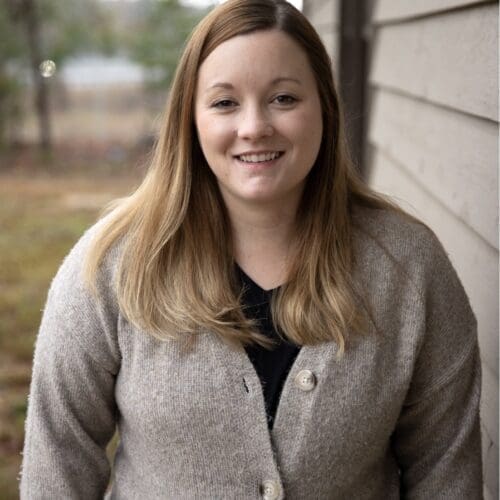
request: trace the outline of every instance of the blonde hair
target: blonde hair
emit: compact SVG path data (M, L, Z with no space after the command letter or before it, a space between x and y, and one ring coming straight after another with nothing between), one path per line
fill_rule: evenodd
M292 37L305 51L316 79L323 112L323 135L318 157L307 179L297 216L298 249L290 267L287 283L281 287L272 300L273 319L278 332L299 345L335 341L342 353L349 330L360 331L362 322L351 277L353 265L351 210L355 204L379 208L392 206L360 181L349 157L339 99L334 86L330 59L318 35L305 17L285 0L230 0L211 11L194 30L178 65L170 93L162 128L148 173L139 188L130 196L117 203L87 255L85 270L88 281L94 283L101 262L110 248L120 240L122 244L116 286L119 307L127 320L160 339L183 339L202 331L212 331L230 344L241 346L255 342L268 348L273 343L257 331L253 322L245 318L240 301L240 291L235 272L231 232L227 213L214 177L203 156L195 131L193 106L198 69L203 61L218 45L235 36L262 30L278 29Z

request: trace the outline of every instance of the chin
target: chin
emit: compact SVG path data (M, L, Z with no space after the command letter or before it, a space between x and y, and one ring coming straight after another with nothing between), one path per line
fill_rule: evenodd
M252 204L252 203L256 204L258 203L262 204L283 203L283 197L274 193L264 193L255 193L251 195L247 195L241 198L246 202Z

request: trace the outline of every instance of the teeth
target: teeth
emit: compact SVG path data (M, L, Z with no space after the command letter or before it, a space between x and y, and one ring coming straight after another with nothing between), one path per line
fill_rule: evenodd
M279 155L280 157L280 152L267 152L269 153L253 154L241 155L238 157L241 161L253 163L257 163L261 162L270 161L276 159Z

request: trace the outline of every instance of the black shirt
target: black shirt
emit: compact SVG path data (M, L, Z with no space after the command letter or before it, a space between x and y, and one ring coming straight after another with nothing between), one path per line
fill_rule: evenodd
M288 373L296 357L300 351L300 347L288 341L283 341L278 335L273 325L270 307L271 298L274 290L264 290L250 278L237 266L238 271L243 289L242 303L244 312L247 318L256 320L260 332L276 341L277 345L271 350L266 349L258 345L245 346L245 349L256 370L262 385L268 420L269 429L272 429L281 392Z

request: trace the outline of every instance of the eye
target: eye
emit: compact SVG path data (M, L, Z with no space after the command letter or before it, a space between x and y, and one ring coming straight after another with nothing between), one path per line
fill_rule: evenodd
M214 102L211 106L211 107L219 109L229 109L235 106L236 106L236 102L230 99L221 99L219 100Z
M286 94L282 94L277 96L272 100L275 102L281 105L291 105L297 102L296 98L290 95Z

